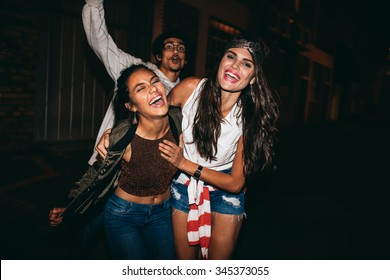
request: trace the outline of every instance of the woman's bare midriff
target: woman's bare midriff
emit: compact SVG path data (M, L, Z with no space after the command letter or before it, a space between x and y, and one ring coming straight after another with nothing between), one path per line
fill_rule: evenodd
M115 194L119 197L129 202L131 202L139 204L159 204L169 199L170 197L170 191L169 187L168 190L164 193L159 195L149 196L142 197L129 194L119 187L117 187L115 191Z

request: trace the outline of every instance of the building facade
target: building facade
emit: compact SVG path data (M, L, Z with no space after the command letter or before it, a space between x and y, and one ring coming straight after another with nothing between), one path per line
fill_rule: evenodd
M165 29L180 28L190 34L195 44L195 51L182 77L192 75L203 76L208 74L215 65L225 43L235 35L246 34L263 38L272 51L264 66L271 85L278 93L281 112L280 127L288 127L343 119L357 112L364 113L375 99L369 93L372 86L370 78L362 74L366 64L356 63L356 39L366 32L363 27L357 33L353 13L346 13L345 1L300 0L159 0L137 1L129 0L108 0L104 2L106 19L110 33L120 48L145 60L152 60L150 45L153 39ZM5 4L0 12L3 19L1 29L0 69L2 73L0 88L1 124L0 148L2 152L23 150L37 143L60 143L64 142L93 141L112 95L114 85L101 63L86 42L81 20L81 10L84 2L79 0L46 1L29 0L4 0ZM359 46L364 46L365 40L360 40Z

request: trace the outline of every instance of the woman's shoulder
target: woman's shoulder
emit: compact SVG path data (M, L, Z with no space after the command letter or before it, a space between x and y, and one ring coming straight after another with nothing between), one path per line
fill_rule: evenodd
M171 100L170 104L182 107L186 102L191 95L195 90L202 78L196 77L188 77L184 79L179 83L179 84L174 87L169 95L169 99Z
M113 128L110 134L110 146L112 142L112 144L116 144L127 132L130 128L132 124L131 124L130 120L126 119L125 119L117 122Z
M188 77L184 79L174 88L176 88L180 89L180 92L181 94L186 93L189 95L193 92L199 83L202 79L203 78L195 77Z
M190 76L192 77L188 77L182 80L181 83L183 83L185 86L195 88L197 85L203 78L198 77L194 76Z
M124 130L126 130L130 127L131 123L129 119L124 119L119 121L115 124L115 125L112 130L112 133L119 133Z

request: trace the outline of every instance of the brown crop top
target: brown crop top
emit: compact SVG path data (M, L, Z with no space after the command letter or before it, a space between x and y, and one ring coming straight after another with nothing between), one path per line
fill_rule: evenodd
M165 193L170 186L171 181L177 170L174 166L160 156L160 152L157 145L165 139L175 143L175 140L170 129L166 135L159 139L155 140L150 140L142 138L135 133L134 137L131 142L131 154L130 163L122 160L121 167L121 174L119 179L118 186L125 191L130 194L138 196L151 196Z

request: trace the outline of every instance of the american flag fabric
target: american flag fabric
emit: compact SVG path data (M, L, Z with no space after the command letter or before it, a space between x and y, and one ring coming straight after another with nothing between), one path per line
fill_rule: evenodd
M212 186L206 185L202 180L196 181L193 177L189 177L182 173L179 178L187 186L189 205L190 210L189 210L187 222L187 232L189 245L200 245L202 257L204 259L208 259L208 251L211 235L211 216L210 191L216 190Z

